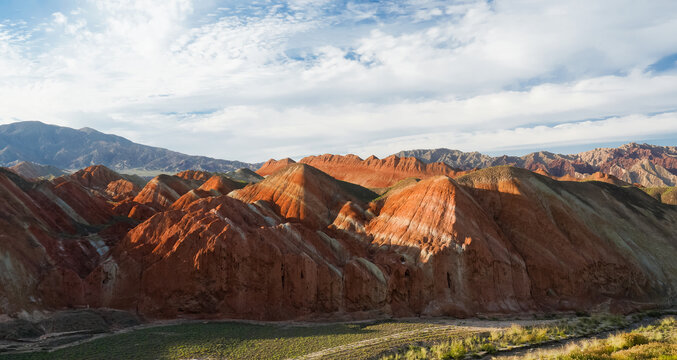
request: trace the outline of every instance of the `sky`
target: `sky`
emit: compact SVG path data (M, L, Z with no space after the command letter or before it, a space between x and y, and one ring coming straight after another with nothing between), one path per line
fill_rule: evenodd
M253 162L326 153L387 156L400 150L441 147L492 154L522 154L539 150L583 150L635 141L677 146L677 0L446 1L424 0L379 1L277 0L245 1L135 0L0 0L0 124L31 120L76 128L89 127L138 142L191 154Z

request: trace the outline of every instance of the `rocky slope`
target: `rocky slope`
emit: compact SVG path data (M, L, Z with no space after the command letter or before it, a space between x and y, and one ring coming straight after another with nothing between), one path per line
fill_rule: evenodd
M274 159L270 159L263 164L260 168L256 170L256 174L264 177L269 175L289 165L296 163L293 159L287 158L279 160Z
M547 152L536 152L520 157L510 156L490 157L476 152L466 153L457 150L443 149L403 151L395 154L400 157L415 157L427 163L438 162L443 162L455 168L466 170L503 165L510 165L525 168L533 171L543 170L556 177L569 176L575 178L583 178L596 172L614 175L621 180L630 183L638 183L646 187L665 186L674 186L677 181L677 146L657 146L646 144L629 143L616 148L600 148L578 154L566 155Z
M233 171L224 174L228 177L233 180L245 183L256 183L264 179L264 177L258 174L252 170L247 168L243 168Z
M38 164L25 161L23 161L9 168L10 170L23 177L30 180L32 179L36 180L43 179L50 179L68 174L66 172L53 166L43 165Z
M668 204L673 205L677 205L677 192L676 187L655 187L653 188L642 188L642 190L659 201Z
M324 227L330 224L342 206L347 202L375 198L376 194L360 186L336 180L327 174L313 167L303 164L294 164L287 166L260 182L230 194L230 196L248 203L262 201L268 203L281 216L295 222L302 222L312 227Z
M34 310L67 307L83 304L84 291L81 282L99 263L110 248L133 226L123 219L114 219L111 208L105 199L92 193L75 181L66 179L58 184L46 181L34 183L23 180L13 173L0 168L0 258L0 313L14 313Z
M0 166L11 166L23 161L28 161L57 167L63 169L77 169L96 164L102 164L118 172L153 171L175 172L185 170L200 170L226 172L242 168L257 168L259 166L241 162L222 160L199 156L191 156L165 149L138 144L121 137L102 133L90 128L76 129L45 124L37 121L27 121L0 126Z
M157 177L132 198L116 199L99 193L121 180L101 168L90 168L73 178L33 183L6 171L0 173L0 225L5 232L0 233L0 313L81 306L118 308L151 318L186 316L260 319L323 318L360 318L389 315L400 316L431 315L471 316L475 314L541 312L590 309L620 311L656 306L674 305L677 297L677 207L661 203L635 187L620 187L600 181L560 181L509 165L480 170L453 178L429 173L423 180L406 177L378 195L359 185L343 181L305 163L286 165L259 182L236 190L228 178L215 175L203 182L196 173ZM610 176L596 175L598 179L616 181Z
M403 158L395 156L390 156L384 159L378 159L374 155L364 160L354 155L343 156L327 154L319 156L312 156L304 158L299 162L310 165L327 173L337 179L350 182L371 188L383 188L388 187L403 179L411 177L422 178L438 175L455 176L459 173L444 163L425 163L413 157Z

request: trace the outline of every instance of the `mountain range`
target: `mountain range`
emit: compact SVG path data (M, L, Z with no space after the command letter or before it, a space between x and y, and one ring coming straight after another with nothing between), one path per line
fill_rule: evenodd
M543 170L554 176L560 177L567 176L579 179L596 172L600 172L614 176L628 183L637 183L647 187L654 187L673 186L677 185L677 146L658 146L647 144L628 143L617 148L599 148L577 154L568 155L556 154L544 151L531 153L521 157L503 155L498 157L492 157L476 152L462 152L457 150L443 149L401 151L395 155L399 157L414 157L426 163L443 162L457 169L466 170L503 165L510 165L532 170Z
M169 173L187 170L200 170L224 173L243 168L262 171L267 175L274 170L271 166L279 168L295 162L291 159L254 164L187 155L165 149L138 144L121 137L102 133L89 128L74 129L35 122L19 122L0 126L0 166L13 166L15 171L29 178L59 176L61 169L74 170L97 164L103 165L121 173L137 174L149 178L160 173ZM502 165L510 165L534 171L543 171L550 175L561 179L582 180L599 173L613 176L624 182L650 188L664 188L677 186L677 147L630 143L616 148L600 148L576 154L564 155L544 151L531 153L520 157L506 155L493 157L476 152L464 152L448 149L414 150L403 151L382 160L372 156L364 160L364 168L368 174L374 166L384 168L394 165L399 173L407 173L406 167L414 167L419 171L423 165L412 162L414 158L440 174L461 174L471 170ZM319 156L308 156L299 162L310 164L337 176L337 166L356 166L362 159L354 155L341 156L327 154ZM382 187L395 173L379 179L385 172L381 172L369 181L362 184L368 187ZM329 168L322 168L326 161Z
M259 165L236 161L221 160L202 156L192 156L161 148L138 144L119 136L102 133L90 128L75 129L46 124L35 121L13 123L0 126L0 166L12 166L25 161L70 170L75 170L92 165L101 164L117 171L144 175L162 172L175 172L192 169L221 172L233 171L242 168L256 169Z
M634 186L617 186L612 176L599 175L596 181L564 181L510 165L460 172L443 163L426 164L415 158L360 159L352 156L321 156L296 163L287 160L264 177L243 171L251 183L200 170L160 175L143 184L99 164L49 180L31 181L0 167L0 315L29 317L46 311L84 307L128 310L146 319L189 318L238 318L264 320L301 319L357 319L393 316L475 316L479 314L516 314L570 311L605 311L622 312L677 305L677 206L662 203Z

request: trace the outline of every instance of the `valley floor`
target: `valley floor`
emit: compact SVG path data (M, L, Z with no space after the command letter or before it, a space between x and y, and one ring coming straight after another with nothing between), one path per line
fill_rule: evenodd
M644 324L664 324L661 331L674 339L675 327L674 318L645 313L626 317L602 315L548 319L508 319L504 320L486 319L471 319L423 318L324 324L291 322L285 323L270 323L219 321L186 321L170 323L142 325L113 334L100 335L86 341L26 353L0 354L0 359L108 359L115 358L138 359L280 359L296 358L305 359L454 359L478 357L490 358L504 356L539 358L539 344L550 351L564 351L562 347L568 344L568 352L580 338L604 334L602 338L620 328L632 329Z

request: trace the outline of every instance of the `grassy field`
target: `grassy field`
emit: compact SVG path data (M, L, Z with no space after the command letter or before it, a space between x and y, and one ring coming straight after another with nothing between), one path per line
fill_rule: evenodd
M101 338L75 346L62 349L52 352L42 352L0 355L0 359L24 360L33 359L198 359L206 358L249 359L281 359L298 356L337 346L414 330L422 330L432 325L421 322L394 322L390 321L355 324L343 324L304 326L260 325L230 322L195 323L148 328Z
M647 359L677 360L677 322L672 315L656 320L650 325L631 331L615 333L603 339L589 340L567 340L571 343L565 347L539 351L538 349L543 345L581 336L585 337L627 325L629 320L622 317L604 315L606 316L583 317L573 321L569 320L545 326L523 327L516 324L507 329L483 335L469 335L427 346L412 346L382 357L381 360L444 360L489 357L501 351L534 347L527 355L500 358L522 360L641 360Z
M506 358L506 359L533 360L539 359L546 360L654 360L677 360L677 320L673 317L665 317L647 326L641 327L632 331L619 332L602 339L582 340L561 348L534 352L523 356Z
M304 359L458 359L487 356L497 352L565 340L614 330L647 317L639 314L632 318L608 315L598 315L556 320L522 320L518 321L433 319L402 321L377 321L371 322L316 325L254 324L234 322L199 322L143 328L100 338L78 345L50 352L0 355L0 359L258 359L283 359L300 357ZM631 352L644 351L666 357L657 357L663 360L675 360L675 318L664 318L660 323L636 330L641 336L617 337L609 341L612 347L599 343L585 345L567 350L574 354L560 353L542 359L652 359L656 357L623 356ZM601 348L611 352L602 357L591 357L580 353Z
M589 335L622 327L628 324L629 320L621 316L605 315L594 315L560 321L548 324L527 327L514 324L507 328L483 333L462 335L432 344L413 344L407 348L394 351L381 357L381 360L438 359L462 359L470 357L476 357L489 356L497 352L581 336Z

